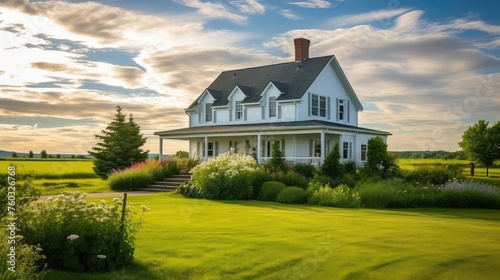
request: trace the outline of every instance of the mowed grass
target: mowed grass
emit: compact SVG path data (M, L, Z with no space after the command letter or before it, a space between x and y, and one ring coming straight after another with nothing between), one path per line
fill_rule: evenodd
M59 159L49 159L43 160L37 159L31 160L27 159L17 160L10 160L0 161L0 169L6 172L9 165L16 165L16 175L19 183L23 183L23 179L26 175L34 173L34 178L31 183L37 188L41 190L43 195L52 195L61 193L67 191L77 191L89 193L102 192L111 192L108 182L99 178L94 174L93 167L93 162L89 160Z
M397 163L403 171L411 171L422 166L437 166L458 165L463 167L462 174L468 179L472 179L482 181L500 187L500 168L490 168L488 177L485 176L486 169L481 167L475 167L475 176L470 176L470 168L466 166L472 161L466 160L455 160L433 159L398 159Z
M81 274L51 271L45 279L260 279L500 279L500 211L492 210L445 209L421 209L401 211L359 209L344 209L310 206L297 206L251 201L211 201L182 198L170 193L129 197L129 202L139 206L143 204L152 209L145 217L143 227L137 236L136 249L134 264L121 271L113 273Z

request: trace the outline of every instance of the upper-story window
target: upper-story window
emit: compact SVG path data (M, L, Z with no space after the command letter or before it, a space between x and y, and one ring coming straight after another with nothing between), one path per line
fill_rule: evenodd
M311 115L316 116L322 117L326 117L327 115L327 98L324 96L317 95L315 94L311 94Z
M243 108L241 102L242 101L235 101L235 120L242 120L243 118Z
M276 98L277 97L269 97L269 117L276 117L277 113Z
M344 100L339 99L338 102L338 120L340 121L344 121L345 119L346 108L347 102Z
M211 104L207 103L206 105L205 103L205 121L208 122L212 122L213 118L213 113L212 109Z

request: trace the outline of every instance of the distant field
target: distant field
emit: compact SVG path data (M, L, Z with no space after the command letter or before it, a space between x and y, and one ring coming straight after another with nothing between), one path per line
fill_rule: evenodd
M32 182L35 187L41 190L43 195L49 195L58 194L65 191L77 191L89 193L98 192L109 192L110 190L107 181L104 181L96 176L93 171L93 162L90 160L46 159L42 160L38 159L28 160L29 159L15 160L6 160L0 161L0 172L7 171L7 167L12 163L16 168L16 172L21 184L23 176L34 172L35 178Z
M485 168L475 167L475 177L470 176L470 168L466 166L471 162L468 160L455 160L433 159L398 159L397 163L403 171L410 171L414 170L419 167L424 166L435 166L458 165L463 167L462 174L467 177L465 178L477 180L489 183L500 187L500 168L490 168L488 177L485 176Z
M0 172L3 170L7 170L7 167L12 164L16 166L17 172L19 174L26 174L34 171L38 175L46 175L49 177L56 177L58 176L67 178L72 176L69 174L74 174L74 177L79 177L75 174L80 174L81 176L95 177L92 167L93 167L93 162L89 160L20 160L8 160L4 161L0 161ZM87 175L81 175L82 174L89 174Z

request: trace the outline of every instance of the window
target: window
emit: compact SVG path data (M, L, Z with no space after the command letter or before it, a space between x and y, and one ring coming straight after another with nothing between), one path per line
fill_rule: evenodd
M344 121L345 117L345 101L343 100L339 100L338 103L338 120L340 121Z
M208 155L209 157L214 156L214 144L213 142L209 142L208 145ZM202 158L203 157L205 156L205 145L203 144Z
M270 97L269 100L269 117L276 117L277 113L276 102L276 97Z
M211 104L208 104L207 102L205 109L205 118L206 122L212 122L213 117L212 119L213 114Z
M311 94L311 115L316 116L322 117L326 117L327 115L327 98L323 96L320 96L315 94Z
M367 146L366 144L362 144L361 147L361 161L366 161L367 151Z
M241 103L241 101L236 101L235 104L235 119L238 120L242 120L243 118L243 109Z
M351 144L350 142L343 142L342 158L345 159L351 159L352 155Z

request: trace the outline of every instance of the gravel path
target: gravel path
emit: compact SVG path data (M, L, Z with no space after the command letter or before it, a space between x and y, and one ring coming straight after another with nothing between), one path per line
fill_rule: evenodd
M86 197L89 198L103 198L114 197L118 197L124 192L109 192L105 193L88 193ZM154 194L157 192L137 191L129 191L131 192L127 192L129 197L130 196L134 196L143 195ZM50 197L54 197L58 195L46 195L44 196L40 196L40 200L45 200Z

